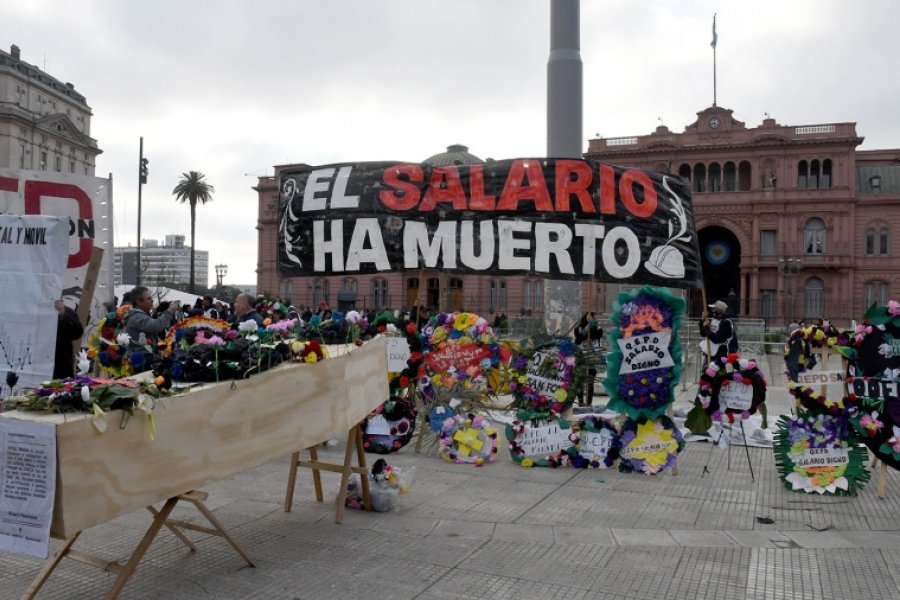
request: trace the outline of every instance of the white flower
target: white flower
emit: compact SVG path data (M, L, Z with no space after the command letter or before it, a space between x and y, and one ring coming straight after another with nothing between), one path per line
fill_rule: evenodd
M893 348L891 344L886 343L879 346L878 350L879 354L885 357L885 358L889 358L893 357Z
M81 389L81 393L82 399L86 404L90 404L91 400L90 395L90 389L88 385L83 385Z
M394 334L398 332L398 331L397 327L392 323L388 323L386 327L386 332L392 334Z
M249 319L240 323L238 328L240 332L249 333L256 332L258 328L256 321L252 319Z
M361 317L358 311L352 310L347 313L345 317L348 322L354 324L360 321Z
M81 350L79 354L77 363L78 369L79 374L86 374L90 368L90 361L87 357L85 350Z
M131 336L127 333L124 332L117 335L116 338L117 341L120 346L124 346L128 345L131 341Z

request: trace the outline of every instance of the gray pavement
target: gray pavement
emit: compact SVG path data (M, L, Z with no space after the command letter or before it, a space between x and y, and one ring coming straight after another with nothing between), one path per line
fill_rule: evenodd
M679 475L621 474L614 470L524 469L512 463L504 449L498 462L481 468L451 464L408 447L388 459L402 468L415 467L412 488L392 513L375 513L347 510L343 524L334 524L334 502L315 503L310 471L300 470L293 512L282 511L289 461L286 457L208 487L208 505L255 560L258 567L250 569L222 538L188 533L198 546L195 554L163 529L121 597L125 598L318 599L340 598L513 599L813 599L900 598L900 474L889 470L886 500L876 498L877 475L857 497L827 497L790 492L778 481L771 448L749 448L756 480L751 480L744 447L732 447L730 470L727 451L692 442L679 457ZM75 546L109 560L125 560L151 521L149 512L139 511L85 532ZM38 598L102 598L113 582L111 574L67 560L55 571ZM17 597L26 589L44 561L3 552L0 556L0 597ZM769 406L790 407L778 356L771 356ZM320 450L320 457L340 463L343 445ZM324 487L331 496L337 493L338 475L324 473ZM204 522L190 505L176 509L178 517ZM693 386L687 386L678 399L682 405L694 396ZM702 475L708 456L710 474Z

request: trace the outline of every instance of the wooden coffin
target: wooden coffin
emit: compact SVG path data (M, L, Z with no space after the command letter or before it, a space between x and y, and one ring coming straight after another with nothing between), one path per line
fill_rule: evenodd
M47 415L18 411L3 414L7 417L56 423L58 466L54 515L51 530L53 537L63 538L123 515L336 437L344 437L351 428L388 397L385 339L379 338L347 354L314 364L289 363L241 381L208 384L186 395L165 398L153 413L158 433L152 442L146 417L140 411L119 429L121 410L108 413L108 430L102 434L91 424L91 415Z

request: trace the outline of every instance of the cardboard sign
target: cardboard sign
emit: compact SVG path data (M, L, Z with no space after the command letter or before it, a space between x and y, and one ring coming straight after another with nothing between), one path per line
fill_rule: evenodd
M550 401L555 401L554 392L564 384L564 375L566 368L565 362L560 359L555 349L551 352L541 351L536 352L528 363L527 368L527 384L540 396ZM554 365L549 377L545 374L542 367L548 360Z
M524 431L516 437L516 442L524 452L524 457L540 457L558 453L562 450L575 445L569 438L572 431L571 427L563 430L556 421L551 422L541 421L539 425L535 427L527 424Z
M720 389L719 396L719 401L721 407L735 411L743 411L748 410L752 407L753 393L753 389L752 385L742 383L732 382L727 385L723 385Z
M839 384L843 383L845 379L845 375L843 371L820 371L816 372L808 371L798 375L797 383L801 385L816 385Z
M391 337L386 339L386 347L388 366L388 372L400 372L407 368L409 359L411 355L408 341L403 337Z
M671 330L663 330L658 332L619 339L618 343L622 356L622 362L619 374L623 375L643 371L674 366L674 362L669 351L671 336Z
M477 366L482 360L491 356L490 350L483 346L471 344L447 343L443 348L431 352L425 356L424 360L434 372L447 373L450 367L455 367L459 370L465 370L471 366Z
M581 440L579 446L579 454L589 460L598 460L601 462L605 459L612 445L613 439L613 434L610 430L604 429L598 432L588 431L581 432Z

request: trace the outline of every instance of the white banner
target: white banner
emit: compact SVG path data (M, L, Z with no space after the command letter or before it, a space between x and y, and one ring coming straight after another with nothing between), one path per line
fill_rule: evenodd
M621 375L654 369L675 366L669 351L671 336L671 330L667 329L657 332L619 339L618 343L622 354L622 364L620 370Z
M4 376L0 383L3 387L0 395L7 396L26 387L32 387L52 377L54 362L58 315L53 302L61 296L67 253L67 220L56 217L0 215L0 301L4 314L0 322L0 371ZM14 390L8 386L5 375L11 371L19 377Z
M67 306L74 309L80 300L93 247L102 248L104 253L90 310L91 321L84 331L89 332L106 311L104 304L113 301L114 270L113 265L113 231L112 180L93 177L54 172L0 169L0 214L25 215L44 215L62 217L68 221L68 257L62 296Z
M41 558L47 558L49 554L50 527L54 510L56 466L56 430L53 424L18 420L13 418L0 418L0 549L22 553Z

